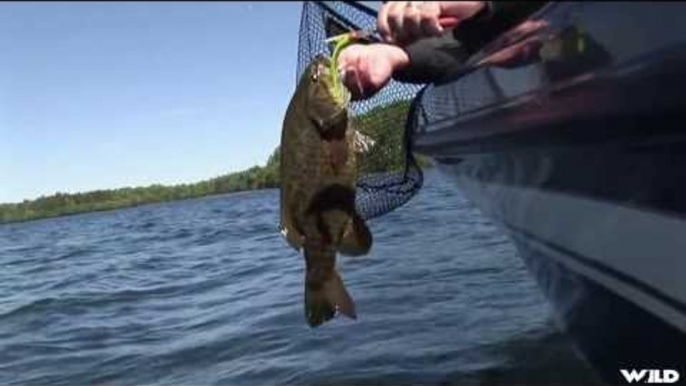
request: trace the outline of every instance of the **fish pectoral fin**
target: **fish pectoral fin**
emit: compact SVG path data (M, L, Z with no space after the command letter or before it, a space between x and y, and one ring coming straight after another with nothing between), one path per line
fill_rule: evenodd
M344 231L339 245L338 250L342 255L353 256L359 256L367 254L370 250L373 242L373 237L368 227L364 221L359 215L355 214L348 223Z
M371 148L375 145L376 142L368 136L356 130L354 132L354 145L356 153L364 154L369 152Z
M302 252L303 247L305 239L304 235L301 234L296 231L289 231L289 228L284 226L280 226L279 229L282 236L286 241L288 245L300 253Z
M314 122L321 135L330 136L343 137L348 121L348 112L346 108L338 108L334 106L327 106L327 108L318 108L316 107L308 109L310 115L310 119Z

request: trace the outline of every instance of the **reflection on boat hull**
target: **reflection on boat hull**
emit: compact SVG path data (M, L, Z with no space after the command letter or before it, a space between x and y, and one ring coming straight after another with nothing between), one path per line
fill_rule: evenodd
M686 165L686 27L682 22L686 5L659 4L567 3L549 7L534 18L546 21L547 28L536 32L541 39L586 39L584 44L559 43L536 62L529 57L520 67L478 67L450 84L429 86L420 96L414 150L431 157L446 177L455 181L473 203L511 235L521 255L554 307L559 325L572 335L580 352L608 383L626 384L619 369L676 369L686 381L686 179L682 178ZM618 37L631 35L632 19L651 40L622 41Z

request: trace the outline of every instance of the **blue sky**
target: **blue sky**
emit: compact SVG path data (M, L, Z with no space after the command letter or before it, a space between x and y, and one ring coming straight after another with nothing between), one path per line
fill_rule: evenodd
M279 142L283 116L294 88L301 3L251 2L162 2L22 3L0 3L0 202L17 202L59 192L72 192L132 186L194 182L263 163Z

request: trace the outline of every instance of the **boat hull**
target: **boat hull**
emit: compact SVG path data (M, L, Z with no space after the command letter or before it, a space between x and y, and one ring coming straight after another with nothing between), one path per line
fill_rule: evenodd
M432 158L443 175L456 183L474 204L511 236L525 262L554 308L557 321L574 339L578 350L609 384L626 384L620 370L642 369L677 370L686 381L686 178L686 40L686 30L676 37L672 34L686 14L686 5L595 3L567 3L548 7L531 20L546 20L546 28L530 36L560 47L559 36L585 39L578 50L526 62L520 66L476 66L451 83L429 86L418 98L414 150ZM621 35L634 18L654 40L632 44L605 35ZM481 58L513 47L496 42Z
M686 231L684 220L624 206L627 201L615 202L536 187L508 186L486 176L476 177L468 171L490 169L496 174L517 168L516 161L503 156L501 168L496 167L498 160L464 160L460 165L438 164L441 173L454 180L468 198L510 235L523 259L554 308L558 325L572 336L580 352L607 382L614 384L624 383L619 369L675 369L685 375L686 337L683 328L684 304L664 292L660 286L639 278L631 272L650 268L644 265L659 264L677 256L672 251L684 252L685 235L660 235L665 226ZM539 169L552 179L558 171L567 179L563 166L557 169L554 155L540 159ZM642 253L644 261L631 268L624 266L621 258L634 258ZM612 254L620 264L616 268L606 260ZM667 264L668 270L680 272L677 264ZM594 178L592 171L583 178ZM655 254L645 253L652 248Z

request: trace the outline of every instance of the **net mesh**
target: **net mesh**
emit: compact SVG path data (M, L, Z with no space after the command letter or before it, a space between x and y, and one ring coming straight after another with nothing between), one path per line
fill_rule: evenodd
M361 101L352 101L351 110L353 121L353 128L362 134L361 138L368 147L367 151L358 155L359 177L357 184L356 207L362 217L368 219L383 215L399 207L409 201L421 188L423 181L422 171L411 150L411 131L406 118L415 114L408 114L413 107L412 101L422 85L402 83L392 80L386 86L371 98ZM324 41L329 37L353 30L372 29L376 28L376 12L368 7L352 2L304 2L300 27L296 84L311 61L319 54L330 56L330 46Z

